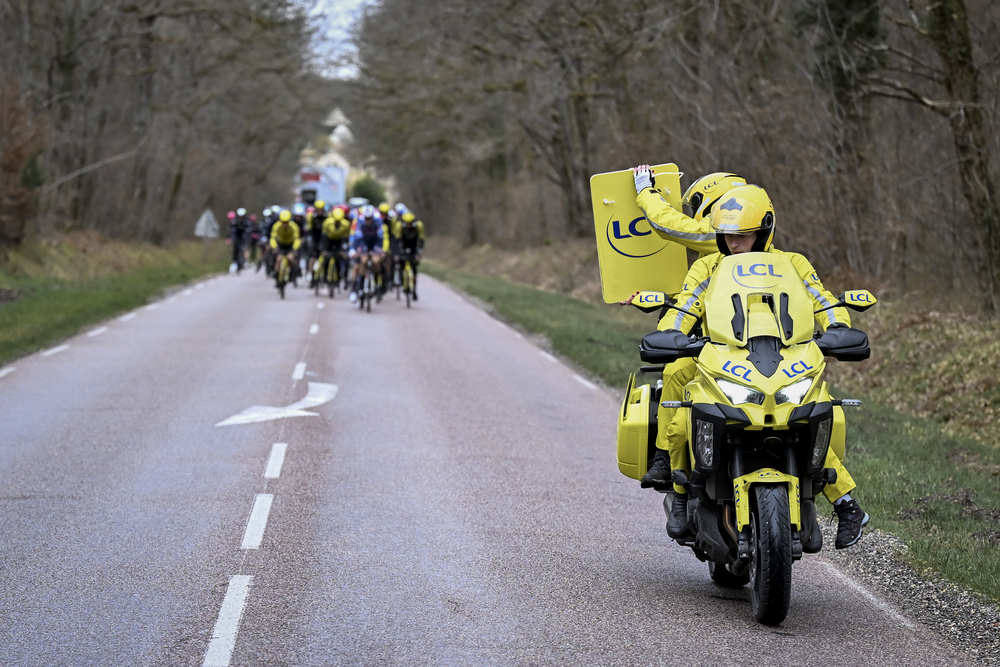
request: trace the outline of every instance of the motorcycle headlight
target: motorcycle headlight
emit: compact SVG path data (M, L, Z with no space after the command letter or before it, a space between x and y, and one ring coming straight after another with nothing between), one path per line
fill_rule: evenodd
M806 378L782 388L775 394L775 404L790 403L800 404L812 385L813 378Z
M721 390L734 405L745 403L750 403L758 405L762 405L765 398L765 394L758 390L737 383L722 379L716 379L717 384Z

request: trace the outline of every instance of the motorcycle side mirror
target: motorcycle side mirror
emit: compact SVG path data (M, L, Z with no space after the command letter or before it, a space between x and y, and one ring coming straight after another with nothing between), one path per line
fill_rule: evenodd
M846 307L859 312L863 312L876 305L877 301L876 297L867 290L851 290L841 294L837 303L815 311L817 313L839 307Z
M662 292L648 291L640 291L631 302L631 305L643 312L649 313L667 306L670 302L666 294Z

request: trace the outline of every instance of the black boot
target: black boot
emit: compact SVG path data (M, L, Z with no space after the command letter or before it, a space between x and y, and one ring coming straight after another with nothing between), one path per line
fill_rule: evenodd
M836 549L843 549L854 545L860 540L864 527L869 523L869 515L863 511L857 501L853 499L839 502L834 505L834 515L839 518L838 530L835 545Z
M665 492L669 490L672 483L671 478L671 471L669 455L665 450L657 449L653 460L647 472L642 478L640 482L642 488L653 488L658 491Z
M672 499L670 516L667 523L666 528L668 536L673 539L679 539L689 535L689 530L687 512L687 493L680 494L675 491Z
M802 529L800 536L803 552L808 554L819 553L822 549L822 533L818 524L817 519L815 504L812 499L804 499L800 507Z

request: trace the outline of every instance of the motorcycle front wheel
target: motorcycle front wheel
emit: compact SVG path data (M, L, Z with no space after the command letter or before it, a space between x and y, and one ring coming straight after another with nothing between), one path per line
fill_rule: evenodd
M787 487L783 485L754 485L752 497L755 501L751 514L751 548L752 560L750 575L752 611L757 621L765 625L776 626L785 619L790 605L792 566L792 538Z

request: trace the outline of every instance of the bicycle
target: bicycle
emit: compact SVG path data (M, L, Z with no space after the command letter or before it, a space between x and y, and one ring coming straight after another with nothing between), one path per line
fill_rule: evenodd
M411 297L414 291L415 281L415 276L413 268L413 254L411 249L405 249L407 250L400 256L404 258L403 262L402 277L402 291L406 296L406 304L407 308L411 308Z
M288 258L287 254L282 253L280 256L280 260L277 272L277 287L279 291L281 299L285 299L285 288L291 276L292 270L292 265Z
M377 295L378 290L376 283L374 270L374 263L369 253L367 260L362 284L362 288L358 296L359 309L371 312L371 303L374 297L380 299L380 295Z

